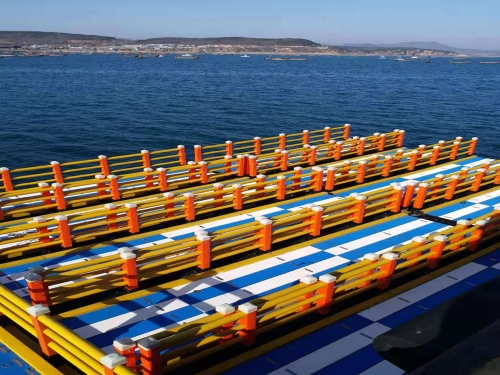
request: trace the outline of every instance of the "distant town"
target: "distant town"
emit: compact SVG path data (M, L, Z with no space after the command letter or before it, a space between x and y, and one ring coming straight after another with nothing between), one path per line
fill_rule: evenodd
M290 55L333 55L364 56L368 55L379 56L455 57L463 54L451 51L425 48L369 46L334 46L322 45L306 39L266 39L237 37L219 38L177 38L171 37L140 40L129 40L103 36L60 33L46 32L16 32L0 31L0 55L8 54L30 56L41 56L55 54L155 54L159 55L184 53L203 54L267 54Z

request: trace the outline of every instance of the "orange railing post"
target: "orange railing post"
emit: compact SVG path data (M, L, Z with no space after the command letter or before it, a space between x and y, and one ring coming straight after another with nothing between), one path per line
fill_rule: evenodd
M352 163L351 160L346 160L342 163L343 165L343 167L342 167L340 172L341 176L339 180L342 181L346 181L349 177L350 167Z
M115 352L126 359L126 364L125 362L126 367L135 372L137 370L136 353L136 345L135 341L129 338L121 338L113 341L113 345Z
M321 233L322 221L324 208L321 206L312 206L310 209L311 212L313 212L313 216L309 219L312 221L308 229L310 231L310 235L315 237L320 235Z
M330 140L328 143L328 147L326 152L326 156L328 159L334 157L335 152L336 148L336 141L334 140Z
M153 182L154 177L152 173L154 169L150 168L145 168L143 169L144 173L144 177L145 185L147 188L151 188L154 187L154 180Z
M436 165L437 162L440 154L441 149L440 146L434 146L433 149L430 160L430 165Z
M106 178L105 175L100 174L96 174L98 175L95 175L96 183L96 188L98 189L97 194L100 200L105 199L105 195L107 195L106 186L106 182L102 181Z
M342 155L343 142L339 141L337 143L336 141L336 146L334 155L334 159L336 160L340 160Z
M352 216L353 220L353 222L358 224L363 223L365 211L366 197L362 195L356 195L355 198L358 202L354 205L355 211Z
M51 305L49 290L42 276L38 274L34 273L30 273L24 277L25 279L28 290L29 295L32 305L42 305L48 307Z
M258 220L261 225L263 225L263 228L259 230L259 235L263 237L259 239L259 243L260 245L259 249L263 251L268 251L271 249L272 241L272 224L273 224L272 220L264 218L262 218Z
M64 181L61 169L60 163L57 161L52 161L50 164L52 165L52 169L55 181L60 184L64 183Z
M450 239L450 244L460 241L464 238L464 235L460 235L460 233L467 229L470 225L470 221L469 220L461 219L463 220L458 220L454 229L453 234L455 235L459 235L459 236L451 240ZM450 250L455 251L459 249L461 245L458 245L451 248L450 249Z
M67 217L63 215L60 215L55 217L55 219L58 223L58 229L60 236L61 243L62 247L67 248L71 247L72 245L72 239L69 226Z
M49 233L48 227L46 226L44 227L40 227L36 229L37 233L42 234L47 234L47 236L41 237L39 239L40 242L43 243L47 243L51 242L51 240L48 233ZM43 216L33 217L33 222L38 224L46 222L46 218L43 217Z
M113 223L109 223L109 221L115 220L117 219L117 215L115 211L117 210L117 206L113 203L108 203L103 206L110 212L106 214L106 221L108 222L107 226L108 230L118 229L118 223L114 222Z
M40 305L31 306L27 308L27 311L31 317L32 322L40 345L41 350L43 354L49 357L53 356L57 353L49 347L49 343L53 341L44 332L48 329L44 324L39 321L38 317L44 315L49 315L50 311L48 307L38 304Z
M329 142L331 138L331 129L330 127L326 127L324 128L323 139L323 143L325 143L325 144Z
M455 160L457 156L460 146L461 142L457 141L458 142L453 142L453 146L451 150L450 156L450 160Z
M357 155L361 156L362 155L364 154L366 143L366 139L365 137L361 137L357 146Z
M303 149L301 161L303 163L307 163L309 159L310 147L312 147L308 144L304 144L303 146L304 150Z
M211 237L207 234L198 234L196 238L199 242L197 246L196 251L198 255L197 260L199 263L198 268L204 270L210 268L211 258Z
M373 264L378 262L379 259L379 255L374 253L368 253L363 256L363 261L368 261ZM366 272L356 277L359 279L366 277L370 275L374 274L375 269ZM371 280L360 283L360 284L357 285L357 289L362 288L367 286L371 284Z
M143 168L151 168L150 153L148 150L141 150L141 155L142 153L141 159L142 157Z
M295 185L296 184L299 184L301 181L301 177L303 169L302 167L298 166L299 167L294 167L294 173L292 177L292 183L294 186L291 187L291 191L300 189L300 185Z
M325 186L325 190L332 191L330 190L334 190L335 185L335 181L337 169L333 166L329 166L327 169L327 174Z
M419 209L423 208L424 203L427 196L429 185L428 183L419 183L418 186L417 195L416 193L415 201L413 205L414 208Z
M253 151L255 155L260 155L261 153L261 138L259 137L254 137L254 142Z
M194 160L196 163L203 160L202 151L202 146L200 145L194 145L194 156L195 160Z
M287 177L283 175L280 175L276 177L277 183L277 195L276 199L280 200L284 200L286 197L286 187Z
M101 173L102 175L107 176L111 174L108 164L108 161L106 156L104 155L100 155L98 156Z
M187 163L188 167L188 180L192 181L197 179L197 170L198 168L196 166L199 161L190 161Z
M317 283L318 279L311 275L307 275L309 276L304 276L300 279L300 283L306 285L312 285ZM306 310L310 308L312 304L306 304L301 307L295 310L296 313L298 313ZM302 301L303 300L310 298L314 295L314 292L307 292L309 293L305 293L302 297Z
M248 160L248 175L251 177L256 177L258 173L257 160L257 156L253 155L249 155Z
M220 183L214 183L213 185L215 192L214 199L215 203L215 207L219 207L223 206L224 202L222 201L224 193L223 192L224 184Z
M241 210L243 207L243 195L242 191L243 187L241 184L233 184L232 186L234 190L233 191L233 208L236 210Z
M165 168L159 167L161 168L157 168L158 176L158 185L161 192L166 192L168 189L168 180L166 170Z
M3 167L0 168L4 189L6 192L13 191L13 187L11 178L9 168Z
M263 198L265 193L264 194L265 186L261 185L255 188L256 191L260 193L256 194L256 198ZM260 174L256 176L257 180L257 184L263 184L266 180L266 175Z
M246 316L238 320L238 324L244 328L238 332L239 337L243 337L243 344L248 346L255 343L256 330L257 324L257 306L250 303L245 303L238 306L238 311L243 312Z
M439 261L446 246L447 240L448 242L448 237L444 235L438 235L433 238L433 242L437 242L437 244L432 247L431 248L429 252L432 255L429 255L428 260L428 268L429 268L433 269L437 267L439 263Z
M136 260L137 256L129 248L129 251L125 251L120 254L120 258L124 260L123 266L122 264L122 269L124 273L123 279L125 283L125 288L130 291L130 290L134 290L138 288L139 276L138 278L137 264Z
M235 313L235 308L229 304L225 303L216 307L216 312L222 316L225 317L232 315ZM222 332L234 326L234 322L229 322L231 323L223 324L219 330L219 332ZM233 334L229 334L230 335L223 336L221 339L221 343L225 342L233 338ZM218 332L215 333L218 334Z
M309 152L309 157L308 162L310 166L314 166L316 164L317 152L317 146L311 146Z
M495 176L493 183L496 185L500 185L500 169L498 169Z
M194 221L195 219L195 197L193 193L185 193L184 196L185 199L184 204L184 212L187 221Z
M178 152L177 153L179 165L182 166L187 164L187 161L185 147L184 145L178 145L177 148Z
M416 165L418 162L420 155L420 153L416 150L411 153L408 169L409 171L413 171L416 167Z
M336 277L330 274L326 274L319 277L319 282L322 283L322 287L317 290L317 294L321 295L323 297L316 301L316 306L321 308L317 311L321 314L326 314L330 311L331 305L333 301L335 290Z
M309 130L303 130L302 139L302 144L304 145L309 143Z
M476 170L476 176L475 176L471 186L471 190L472 192L476 192L479 191L482 182L487 172L487 170L483 168L480 168Z
M280 133L279 136L279 147L281 150L285 150L286 148L286 134L284 133Z
M401 209L402 200L403 196L403 191L402 186L398 183L394 183L390 185L393 187L393 194L389 197L390 202L388 206L386 207L390 208L390 211L394 213L399 213Z
M66 205L64 193L63 185L59 183L54 183L52 184L54 197L55 198L55 202L57 205L57 209L60 210L64 210L66 209Z
M397 143L397 147L402 147L404 142L405 132L404 130L399 130L399 137Z
M357 175L356 182L359 183L363 183L365 178L366 172L366 166L367 162L363 160L358 162Z
M475 251L479 248L479 244L484 234L485 228L488 223L488 221L484 220L479 220L474 223L475 230L471 233L471 237L474 239L469 240L467 248L471 251Z
M478 139L477 137L473 137L469 146L467 153L470 157L471 156L474 154L476 146L477 146Z
M282 150L281 153L280 170L283 171L287 171L288 169L289 154L287 150Z
M409 180L404 183L405 187L406 187L404 193L402 206L406 208L410 206L413 199L414 193L415 195L416 186L418 182L413 180Z
M394 253L387 253L382 255L382 259L389 261L388 263L380 267L380 272L382 275L378 277L379 284L378 288L383 290L388 288L397 263L398 255Z
M348 124L345 124L344 126L343 139L346 140L349 138L350 130L350 126L352 125Z
M125 203L124 207L125 206L128 209L126 214L128 219L128 220L127 224L129 228L129 232L133 234L135 233L139 233L140 229L138 217L137 206L137 204L133 203Z
M166 212L165 217L166 218L174 217L175 216L175 212L173 210L175 206L174 201L173 203L174 198L174 194L170 192L168 192L163 194L164 197L166 202L164 205L164 209L169 212Z
M140 355L142 374L145 375L161 375L161 366L160 345L159 341L152 337L148 337L139 341L137 344L140 351Z
M233 153L233 142L229 140L225 142L225 155L232 155Z
M321 192L323 189L323 185L324 171L322 167L317 166L312 168L313 175L312 173L311 178L312 185L314 188L313 190L316 192Z
M120 190L119 188L118 179L116 175L109 175L106 177L110 180L109 184L111 196L112 200L120 200Z
M453 199L454 194L460 178L458 175L452 175L448 181L448 187L446 191L445 192L444 198L445 200L449 200Z
M389 177L390 175L392 165L394 157L390 155L387 156L386 155L383 164L382 178L383 177Z
M380 134L380 136L378 142L378 151L383 151L385 150L386 138L386 134Z
M42 198L42 202L45 206L53 204L52 203L52 196L50 190L48 189L49 185L50 184L43 182L38 183L38 185L40 189L40 194Z
M397 168L401 162L401 158L402 159L404 154L404 150L403 149L399 149L395 151L397 152L396 153L394 157L393 166L395 168Z
M103 366L104 375L114 375L116 374L114 369L119 366L124 365L127 363L127 359L123 356L120 355L116 353L112 353L107 355L100 358L100 362Z
M246 159L244 155L237 155L237 176L240 177L241 177L245 176L245 172L246 168L245 163L246 165Z
M415 236L417 237L413 237L412 242L411 240L412 248L410 249L414 249L420 247L426 243L427 239L427 237L423 236ZM409 256L405 259L410 260L418 257L423 254L421 253L423 252L419 252ZM411 263L408 267L410 268L415 266L419 263L417 262L413 262L415 263Z
M199 168L199 173L200 179L202 184L207 184L209 181L208 170L208 166L207 162L203 161L199 161L201 162L198 162Z

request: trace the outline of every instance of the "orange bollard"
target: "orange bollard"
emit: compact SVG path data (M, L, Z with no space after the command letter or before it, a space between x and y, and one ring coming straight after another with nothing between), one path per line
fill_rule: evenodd
M293 186L291 188L292 192L293 190L297 190L301 187L300 186L302 171L302 167L294 167L294 173L292 178L292 182Z
M112 353L100 358L100 362L103 366L104 375L114 375L116 374L114 369L119 366L124 365L127 363L127 359L124 357L116 353Z
M397 183L393 183L389 184L391 185L393 189L393 194L389 197L390 204L386 207L391 209L389 210L394 213L399 213L401 209L402 200L403 196L403 190L401 184Z
M164 208L166 212L165 217L166 218L174 217L175 215L174 209L175 205L173 201L174 199L174 194L170 192L168 192L163 194L164 198L165 196L166 203L164 204Z
M142 160L143 168L151 168L150 153L148 150L141 150L142 158L141 158Z
M215 203L215 207L219 207L223 206L224 202L222 201L224 194L223 192L224 184L220 183L214 183L213 185L215 192L214 199Z
M184 211L185 217L187 221L194 221L195 219L195 197L193 193L187 193L183 194L184 198L185 198L184 205Z
M330 311L331 305L333 301L335 290L336 277L329 274L326 274L319 277L319 281L323 286L315 292L323 297L316 301L316 306L319 307L318 313L322 314L326 314Z
M435 180L431 185L429 197L433 198L437 197L438 194L435 194L434 192L442 188L443 184L442 183L444 180L445 175L443 174L438 174L435 176Z
M61 243L61 247L68 248L72 246L72 239L69 226L67 217L63 215L60 215L55 217L55 219L58 223L58 229Z
M232 155L233 153L233 142L228 140L228 141L225 142L225 155Z
M272 226L273 222L269 219L264 218L262 219L257 220L262 225L263 225L263 228L259 230L258 235L263 236L259 239L258 244L260 245L259 249L263 251L268 251L271 249L272 243Z
M253 152L255 155L260 155L261 153L261 138L259 137L254 137L254 141Z
M196 163L203 160L202 150L202 146L200 145L195 145L193 146L194 150L194 156L195 160L194 160Z
M417 195L416 193L415 201L413 205L414 208L419 209L423 208L424 203L425 205L425 200L427 196L429 185L428 183L420 183L418 186Z
M380 136L380 133L376 132L377 133L374 133L369 146L370 150L372 149L376 149L378 148L378 144Z
M232 163L231 159L233 158L232 155L225 155L224 157L225 161L224 164L225 170L224 168L224 173L228 175L232 175Z
M328 168L327 166L327 175L326 179L325 190L332 191L330 190L334 190L335 185L335 181L337 169L333 166L329 166Z
M371 156L370 156L368 164L367 162L367 167L366 176L370 176L374 174L377 167L380 156L377 154L375 154Z
M326 127L324 128L323 139L323 143L325 143L325 144L329 142L331 137L331 129L330 127Z
M274 155L275 154L273 158L274 162L273 167L280 167L281 165L281 161L282 157L281 154L282 150L280 149L275 149L274 151Z
M391 169L394 157L389 155L390 156L385 156L385 158L383 164L382 177L386 177L390 176Z
M344 140L347 140L349 138L350 130L350 126L352 125L348 124L345 124L344 127L344 131L343 136Z
M334 157L335 160L340 160L342 156L343 142L339 141L335 143L337 144L336 145Z
M282 150L286 149L286 134L284 133L280 133L279 136L279 148Z
M397 263L398 255L394 253L387 253L382 255L383 261L389 261L380 267L380 272L381 276L378 277L379 284L378 288L382 290L389 288L390 282L395 269Z
M472 156L474 154L476 146L477 146L478 139L477 137L473 137L469 146L467 153L467 155Z
M143 169L144 173L144 177L145 185L147 188L153 188L154 186L154 180L153 182L154 177L152 173L153 171L153 169L149 168L145 168Z
M31 316L32 324L39 342L42 353L47 356L51 357L57 354L54 350L49 347L49 344L54 340L50 339L44 332L48 329L45 325L39 321L38 317L44 315L49 315L50 311L48 307L38 304L40 305L31 306L27 308L27 313Z
M203 161L199 161L201 162L198 162L199 168L199 177L201 181L199 181L203 184L207 184L209 181L208 170L208 166L207 162Z
M343 162L343 166L340 172L341 176L339 180L341 181L345 181L349 179L349 175L351 163L353 163L349 160L347 160Z
M418 182L413 180L409 180L404 183L406 187L403 196L403 201L402 206L406 208L410 206L413 199L414 193L415 195L416 186Z
M122 266L122 269L124 273L123 279L125 283L125 288L130 291L130 290L134 290L138 288L138 284L139 280L136 260L137 256L131 251L127 251L120 254L121 259L125 261Z
M404 141L405 131L403 130L399 130L399 137L397 143L397 147L402 147L404 143Z
M123 356L126 360L126 364L125 362L126 367L135 372L137 370L136 357L136 345L135 341L129 338L121 338L113 341L113 346L115 351L118 355Z
M476 170L476 176L475 176L471 186L471 190L472 192L476 192L479 191L482 182L487 172L487 170L483 168L480 168Z
M310 149L308 162L310 166L314 166L316 164L317 152L317 146L311 146Z
M280 170L283 171L287 171L288 169L288 167L289 155L287 150L282 150L281 153Z
M166 170L165 168L159 167L161 168L157 168L158 178L158 185L161 192L166 192L168 189L168 180Z
M302 144L304 145L309 143L309 130L303 130L302 139Z
M386 134L381 134L378 143L378 151L383 151L385 150L386 138Z
M311 182L313 187L313 191L317 192L321 192L323 190L323 186L324 172L323 168L317 166L312 168Z
M9 169L10 168L2 167L0 169L4 189L6 192L13 191L13 187Z
M365 202L367 198L365 196L361 195L357 195L353 198L358 201L354 206L355 210L351 217L353 218L353 222L358 224L363 223L364 219L365 209Z
M448 237L444 235L438 235L434 237L433 241L438 243L437 244L430 248L429 252L430 254L427 260L429 264L428 263L428 268L433 269L437 267L439 263L439 261L446 246L447 240L448 242Z
M142 374L145 375L161 375L161 364L160 345L159 341L152 337L148 337L139 341L137 344L140 351L140 355Z
M248 175L251 177L256 177L258 173L257 168L257 157L254 155L249 155L248 160Z
M233 184L232 186L234 190L233 191L233 208L236 210L241 210L243 207L243 195L242 191L243 187L241 184Z
M197 260L199 263L198 268L204 270L210 268L211 258L211 239L209 235L205 234L200 234L196 237L199 243L196 248L196 252L198 253Z
M328 143L328 147L327 149L326 156L327 158L331 158L334 156L336 147L336 143L334 140L330 140Z
M245 303L238 306L238 311L245 313L245 317L238 320L238 325L240 325L244 328L238 332L238 336L243 338L243 345L251 345L255 343L256 332L257 322L257 313L258 307L250 303Z
M286 187L287 177L283 175L280 175L276 177L277 183L277 193L276 199L280 200L284 200L286 197Z
M178 145L177 148L178 152L177 153L179 165L182 166L187 164L186 154L185 147L184 145Z
M307 229L308 230L310 235L315 237L320 235L321 233L322 221L324 208L321 206L312 206L309 210L313 212L313 216L309 219L309 218L305 220L307 221L311 220L312 222Z
M120 192L119 188L118 179L116 175L109 175L106 177L110 180L109 182L110 192L112 200L120 200Z
M188 170L187 168L188 174L188 178L191 182L192 181L197 179L197 169L196 164L199 162L190 161L186 164L188 165Z
M354 153L358 150L357 149L359 142L359 138L361 137L355 136L353 137L352 138L352 142L350 143L351 147L349 151L350 153Z
M133 203L127 203L123 205L128 209L126 214L128 219L128 220L127 224L129 228L129 232L133 234L135 233L139 233L140 229L139 223L138 219L137 204Z
M25 276L25 280L32 305L42 305L47 307L51 305L49 290L41 275L35 273L31 273Z
M52 165L52 169L55 181L60 184L64 183L63 177L61 169L60 163L56 161L52 161L50 164Z
M493 182L496 185L500 185L500 169L498 169Z
M445 191L444 198L445 200L449 200L453 199L454 194L459 181L459 176L457 175L452 175L449 180L447 190Z
M265 193L264 194L265 187L264 185L260 185L255 188L256 191L260 193L256 194L256 198L263 198ZM260 174L256 176L257 180L257 184L261 184L265 183L266 179L266 176L262 174Z
M235 313L235 308L232 306L228 304L223 304L216 307L216 312L225 317L232 315ZM219 332L222 332L234 326L234 322L229 322L231 323L223 324L219 330ZM233 334L232 334L224 336L224 337L220 338L222 343L227 341L233 338Z
M361 137L357 146L357 155L361 156L362 155L364 154L366 143L366 139L365 137Z
M301 163L307 163L309 159L310 147L312 147L308 144L304 144L303 146L304 150L302 153Z
M467 177L468 173L470 169L469 167L462 167L459 175L460 177L460 183L464 182Z
M40 237L39 240L42 243L47 243L51 242L51 239L49 235L49 231L47 226L42 226L37 228L36 229L37 233L40 234L47 234L47 236ZM43 216L33 217L33 222L38 224L45 223L47 219L43 217Z
M402 159L404 154L404 150L403 149L399 149L397 150L396 151L396 155L394 156L393 165L394 168L397 168L401 162L401 158Z
M434 146L433 149L430 160L430 165L436 165L439 158L440 152L441 152L441 148L438 146Z
M427 146L422 144L423 145L419 145L418 148L419 156L422 156L425 151Z
M367 261L373 264L373 263L377 263L379 259L379 255L374 253L369 253L364 255L363 260L363 261ZM357 277L359 279L366 277L370 275L374 274L375 269L373 269L362 274ZM371 281L366 281L357 285L358 290L359 289L365 287L371 284Z
M317 278L310 275L309 276L305 276L301 278L300 279L300 283L306 285L311 285L316 284L318 280ZM311 304L306 304L294 311L297 313L304 311L305 311L311 307ZM301 299L301 300L305 300L312 297L314 294L314 292L307 292L309 293L305 293Z
M363 183L365 178L366 172L366 166L367 162L363 160L358 162L357 175L356 183Z
M480 242L484 235L485 228L488 223L488 221L484 220L479 220L474 223L474 226L475 230L471 233L471 239L468 243L467 247L469 251L476 251L479 247Z
M238 155L237 158L237 176L240 177L241 177L245 176L246 166L246 159L244 155Z

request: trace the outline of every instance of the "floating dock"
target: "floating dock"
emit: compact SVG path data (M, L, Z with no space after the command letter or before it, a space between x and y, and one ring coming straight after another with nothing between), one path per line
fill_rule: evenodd
M0 360L40 374L221 374L404 374L426 364L395 361L391 353L401 349L387 338L399 335L407 323L495 278L499 274L500 161L475 155L478 139L465 140L460 137L414 147L404 145L404 130L352 137L350 125L287 135L226 142L220 145L185 147L109 157L103 155L91 160L49 163L29 168L1 167L0 224L0 323L11 331L0 337Z

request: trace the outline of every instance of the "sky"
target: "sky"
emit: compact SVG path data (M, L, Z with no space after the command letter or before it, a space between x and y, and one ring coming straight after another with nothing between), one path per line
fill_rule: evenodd
M327 44L366 43L394 43L416 41L434 41L462 48L500 49L500 0L84 0L0 0L0 30L19 31L52 31L102 35L136 39L162 36L195 37L236 36L281 38L286 37L300 37Z

